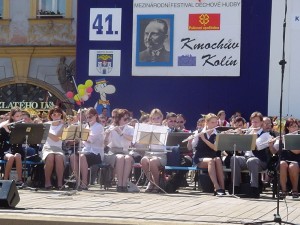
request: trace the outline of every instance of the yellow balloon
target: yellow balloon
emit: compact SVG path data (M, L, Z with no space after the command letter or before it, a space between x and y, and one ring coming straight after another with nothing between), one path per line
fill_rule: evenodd
M82 84L79 84L78 86L78 90L82 89L86 89L86 86Z
M79 101L80 99L79 95L75 95L74 98L75 101Z
M85 89L79 89L78 92L79 96L84 96L85 94Z
M93 81L89 79L90 80L86 80L85 85L87 87L91 87L93 85Z

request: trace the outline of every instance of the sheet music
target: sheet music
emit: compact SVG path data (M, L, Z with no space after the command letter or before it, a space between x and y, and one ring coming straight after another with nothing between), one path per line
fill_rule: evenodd
M165 149L167 139L168 131L168 127L164 126L161 126L146 124L139 123L135 125L134 133L132 142L133 144L137 143L146 145L156 150L163 149Z
M62 138L62 140L74 140L80 138L84 141L88 139L89 133L89 129L83 128L81 130L81 134L80 131L80 126L76 125L71 125L66 128L63 129Z

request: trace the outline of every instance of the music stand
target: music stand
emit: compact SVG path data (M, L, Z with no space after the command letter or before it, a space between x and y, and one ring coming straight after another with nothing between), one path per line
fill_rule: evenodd
M284 135L284 147L285 149L294 150L300 149L300 135Z
M147 124L144 124L136 123L132 143L135 144L139 144L147 146L144 150L139 148L139 150L143 150L149 152L150 154L153 153L165 153L167 152L166 148L166 144L168 133L168 127L164 126L160 126ZM160 186L156 184L153 178L153 182L150 178L149 181L150 182L158 188L165 193L167 193ZM148 173L151 178L150 163L150 159L149 161Z
M82 128L82 125L70 125L70 126L63 128L62 136L62 140L72 140L75 142L75 140L79 140L79 146L80 146L81 141L85 141L88 139L89 133L89 129ZM77 180L78 178L77 186L77 190L79 186L81 181L80 176L80 156L78 160L79 161L78 170L78 175ZM76 156L76 150L75 143L74 144L73 151L74 157ZM72 174L69 178L68 180L71 180L74 174ZM77 160L74 158L74 171L75 169L75 160ZM79 151L81 151L80 147L79 147Z
M88 139L89 133L89 129L84 129L83 127L80 131L80 127L77 125L71 125L63 129L62 138L62 140L73 140L80 139L84 141L86 141Z
M232 183L233 187L232 196L239 198L239 197L235 195L234 191L235 173L236 150L237 149L241 151L245 151L254 150L256 146L256 141L257 135L253 134L246 135L232 134L217 134L216 139L215 148L216 150L225 151L233 151L234 161L233 172L232 170L233 175L233 179Z
M47 137L48 135L50 126L48 126L45 124L22 123L21 123L19 124L15 124L15 125L11 127L10 140L10 144L25 144L25 166L26 168L27 149L30 143L31 144L38 144L45 143L45 136ZM25 176L24 179L26 183L27 181L27 176L25 172Z
M181 153L186 152L188 152L187 145L183 140L187 139L191 134L192 133L184 132L170 132L172 133L168 133L166 145L168 146L166 147L175 147L173 146L179 147Z

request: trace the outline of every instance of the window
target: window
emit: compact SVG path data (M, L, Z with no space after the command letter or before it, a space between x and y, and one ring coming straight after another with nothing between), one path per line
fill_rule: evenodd
M64 0L38 0L38 3L37 16L41 18L44 17L65 17L66 11L66 1Z
M0 0L0 19L7 20L9 20L9 12L10 10L9 5L10 7L9 3L9 0Z
M0 19L2 19L3 13L3 0L0 0Z

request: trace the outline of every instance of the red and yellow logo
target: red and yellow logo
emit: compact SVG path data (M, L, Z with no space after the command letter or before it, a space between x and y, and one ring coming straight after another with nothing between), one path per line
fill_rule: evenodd
M220 30L220 14L189 14L189 24L188 29L191 30Z

